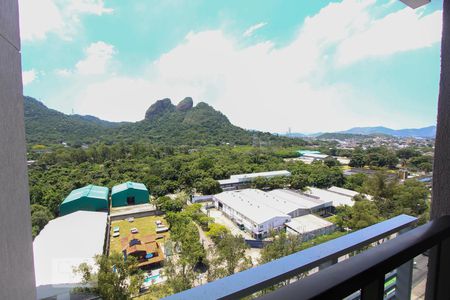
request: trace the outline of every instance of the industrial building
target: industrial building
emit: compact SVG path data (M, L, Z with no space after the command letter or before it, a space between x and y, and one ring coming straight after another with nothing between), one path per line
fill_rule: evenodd
M326 220L311 214L300 216L301 217L292 218L291 221L286 223L286 232L289 234L295 234L300 236L303 241L305 241L320 235L329 234L333 232L337 228L334 224Z
M239 227L244 228L251 232L252 236L255 238L265 238L271 230L276 230L283 229L285 223L291 221L291 216L261 202L256 197L248 197L248 193L245 192L241 191L227 191L213 196L215 207L220 210L232 220L237 223ZM250 194L254 194L252 191Z
M37 296L38 299L50 298L69 299L70 290L81 285L82 279L80 275L73 272L73 267L77 267L82 263L86 263L91 266L94 266L94 256L103 254L106 235L108 231L107 212L78 211L52 220L46 225L35 239L33 243L34 261Z
M106 187L97 186L93 185L89 185L82 188L74 190L70 193L60 205L59 209L60 217L77 211L108 211L108 201L109 189Z
M280 170L278 171L274 171L254 173L243 174L231 175L229 179L218 180L220 186L224 191L237 189L247 187L249 186L251 182L257 178L262 178L269 179L275 177L286 177L291 176L290 172L286 170Z
M351 196L345 195L338 193L326 190L313 187L308 187L304 194L309 196L316 197L316 198L326 202L331 202L333 207L336 207L344 205L353 206L354 202Z
M309 214L326 215L329 213L332 206L332 202L328 200L324 200L317 197L305 195L301 193L294 190L280 189L276 189L267 193L279 199L288 202L294 203L301 207L301 214L291 215L293 217L297 217L303 215Z
M112 207L117 207L130 205L141 204L145 204L149 203L149 192L145 185L141 183L129 182L124 183L120 184L113 187L111 193L111 197Z
M329 191L346 196L353 197L357 195L358 195L361 193L355 191L339 187L333 186L327 189ZM373 198L372 196L365 194L361 194L361 195L368 199L368 200L372 200Z

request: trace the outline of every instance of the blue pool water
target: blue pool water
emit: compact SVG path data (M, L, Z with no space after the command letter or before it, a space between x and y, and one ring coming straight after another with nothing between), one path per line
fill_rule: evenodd
M157 280L160 276L160 274L156 274L156 275L146 277L144 281L146 283L151 283L152 280Z

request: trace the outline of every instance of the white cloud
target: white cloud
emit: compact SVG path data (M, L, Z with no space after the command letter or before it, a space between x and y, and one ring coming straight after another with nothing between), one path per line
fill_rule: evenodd
M252 36L255 31L267 25L267 23L265 22L261 22L256 24L255 24L248 28L243 34L244 37L247 37Z
M21 40L26 41L43 40L47 37L49 33L53 33L57 34L64 39L70 39L75 33L80 26L80 19L82 15L87 14L99 15L112 13L113 9L105 7L104 0L19 0L20 16L20 22Z
M71 70L67 69L56 69L55 72L55 74L61 77L68 77L72 75L74 73Z
M420 10L413 10L408 7L397 12L388 15L381 19L372 21L366 30L360 32L343 41L339 46L337 50L337 64L342 65L350 64L371 57L391 55L400 52L413 50L431 46L441 40L441 29L442 11L437 11L424 16Z
M22 76L23 86L25 86L33 82L37 77L37 73L34 69L30 69L32 70L24 71L22 72Z
M109 14L115 11L111 8L106 8L103 0L73 0L69 2L68 10L73 12L75 13L79 13L94 14L100 16L103 14Z
M97 42L93 43L87 48L85 50L86 57L82 60L75 64L76 70L79 74L86 75L100 75L105 73L110 63L112 58L115 53L114 46L106 43L102 41Z
M382 17L373 17L369 8L375 4L374 0L346 0L339 3L331 3L314 16L307 18L290 44L277 48L270 40L242 48L239 38L230 37L220 30L215 30L189 33L183 42L160 57L148 66L145 74L135 77L112 75L119 64L114 57L114 48L104 43L86 49L86 58L77 64L77 85L83 87L73 96L77 113L92 114L108 120L131 121L142 119L148 106L158 99L169 97L176 102L187 96L192 96L195 101L206 101L230 117L233 123L246 128L282 132L290 127L295 131L318 131L346 129L355 125L362 126L378 125L381 120L386 120L385 125L394 127L404 121L393 112L377 106L376 95L370 95L349 84L329 83L323 80L325 74L344 63L351 63L370 56L387 55L402 51L425 47L435 42L434 36L440 34L435 13L425 15L421 12L406 13L402 10ZM402 49L400 42L391 41L391 50L384 50L385 46L378 48L363 39L361 43L369 43L372 47L361 56L353 52L355 59L345 60L345 54L352 49L352 41L368 35L385 43L390 40L378 35L383 31L387 36L401 20L421 34L408 36ZM100 74L96 80L88 80L84 74ZM421 36L428 32L428 37ZM361 97L367 101L361 102Z

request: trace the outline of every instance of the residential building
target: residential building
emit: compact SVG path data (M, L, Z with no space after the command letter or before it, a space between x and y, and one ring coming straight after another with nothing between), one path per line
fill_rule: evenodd
M148 269L152 267L159 266L164 260L164 255L161 247L157 240L163 237L162 235L155 234L144 237L140 239L133 235L125 237L121 239L122 250L125 260L127 256L132 256L136 258L138 262L138 266L143 269Z
M29 190L25 135L23 100L21 60L21 48L19 32L18 0L0 0L0 146L0 201L1 205L0 214L0 299L36 299L33 264L32 241Z

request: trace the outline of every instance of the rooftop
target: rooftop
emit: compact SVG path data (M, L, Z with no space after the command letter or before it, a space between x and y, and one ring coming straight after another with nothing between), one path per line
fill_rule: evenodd
M304 192L306 195L310 195L315 196L319 198L323 201L329 202L331 201L333 206L335 207L343 205L353 206L354 202L350 196L346 196L333 192L325 190L312 187L308 187L308 190Z
M276 171L271 171L254 173L242 174L231 175L230 178L231 179L237 178L242 179L248 178L250 179L254 179L260 177L280 176L290 176L291 174L289 171L285 170L280 170Z
M333 186L329 188L328 187L328 191L344 195L344 196L348 196L353 197L359 194L360 193L352 190L351 190L339 187Z
M245 216L254 222L260 224L277 217L281 217L283 218L290 219L289 215L282 213L279 210L263 204L255 202L253 196L249 199L248 194L256 195L256 192L250 191L252 192L244 192L247 190L239 190L237 191L231 191L223 192L214 196L218 200L228 206L232 208L241 214Z
M307 209L312 209L319 206L330 206L332 205L331 201L327 201L316 197L313 197L296 192L292 190L278 189L268 192L268 193L278 198L283 199L290 202L295 203L302 208Z
M93 257L98 254L102 254L106 232L107 218L107 213L102 212L78 211L71 214L59 217L49 222L35 239L33 243L35 274L38 298L42 298L49 297L58 294L67 293L71 288L81 282L81 277L73 273L73 267L78 265L84 261L93 266L94 262Z
M146 191L148 190L146 186L142 183L130 182L131 181L127 182L114 186L111 191L111 194L115 194L123 191L129 189L145 190Z
M82 188L76 189L71 192L64 200L62 203L65 203L85 197L100 199L108 199L109 189L106 187L97 186L93 185L89 185Z
M299 216L301 217L292 218L291 221L286 223L285 225L291 228L300 234L302 234L314 231L320 229L328 227L333 226L333 223L321 218L311 214L307 214L309 215Z
M267 206L280 212L284 214L288 214L292 212L300 209L304 209L304 206L301 205L301 203L287 200L270 193L264 192L260 190L256 189L246 189L240 191L240 194L248 199L254 203L259 203L263 205Z

